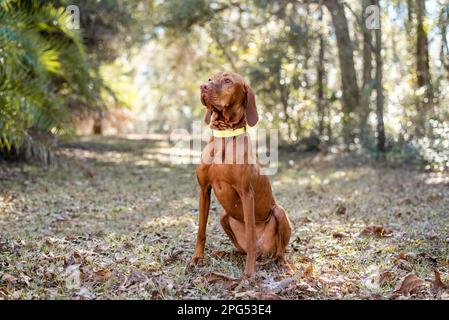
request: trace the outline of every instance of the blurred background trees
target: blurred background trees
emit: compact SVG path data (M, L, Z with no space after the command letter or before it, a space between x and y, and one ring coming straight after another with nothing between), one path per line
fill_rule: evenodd
M286 1L248 0L238 1L206 0L128 1L124 0L70 1L81 9L81 30L66 30L64 25L66 1L38 1L2 0L0 8L0 100L1 104L0 123L1 141L4 151L23 140L32 128L57 134L69 133L73 117L92 117L100 121L110 113L110 109L128 107L134 114L134 130L140 132L167 132L175 128L189 128L193 119L201 119L204 110L199 101L198 86L211 74L224 69L240 72L255 89L261 116L260 126L280 129L283 144L299 148L328 150L340 146L376 157L392 157L401 161L424 161L436 170L449 167L449 92L449 50L448 41L449 9L446 1L406 0L383 1L373 0L292 0ZM375 13L372 5L380 7L380 28L370 29L366 23Z

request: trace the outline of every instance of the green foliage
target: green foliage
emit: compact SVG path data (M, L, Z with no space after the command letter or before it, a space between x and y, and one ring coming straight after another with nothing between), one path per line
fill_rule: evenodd
M165 27L174 28L174 30L186 32L190 31L191 27L198 24L202 25L209 21L215 15L213 14L229 7L228 5L206 0L186 0L180 1L176 0L174 1L167 1L162 8L161 18L159 24Z
M376 141L372 139L365 141L362 151L372 159L384 159L389 163L394 165L413 164L425 166L426 169L434 171L444 171L449 169L449 123L435 120L430 120L430 124L432 132L429 136L421 137L417 137L412 139L393 141L389 141L387 152L383 154L379 153L376 146Z
M26 136L27 129L34 128L44 131L62 134L70 131L70 104L96 104L95 93L99 83L94 76L82 43L80 34L75 30L68 29L69 17L66 13L64 8L56 8L51 4L36 0L30 1L14 0L0 1L0 138L0 147L10 148L12 144L19 145Z
M149 21L152 13L152 1L148 0L137 1L133 0L60 0L62 6L77 5L80 9L80 22L83 32L83 37L84 43L89 52L93 53L93 58L98 67L103 62L110 63L129 49L136 43L140 42L147 31L146 26L150 25Z

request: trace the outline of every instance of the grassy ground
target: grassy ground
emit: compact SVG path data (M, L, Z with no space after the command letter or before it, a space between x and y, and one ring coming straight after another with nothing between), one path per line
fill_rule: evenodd
M293 230L287 256L293 272L286 273L269 260L258 261L258 272L254 279L238 281L244 265L244 256L236 254L217 221L220 207L214 198L207 232L206 265L192 270L185 268L192 254L197 226L197 188L193 165L171 165L168 160L169 144L163 140L134 140L105 138L80 138L68 145L64 152L69 158L79 159L90 166L95 176L91 179L77 166L70 164L53 168L5 163L0 163L0 299L63 299L116 299L120 298L155 299L193 298L292 299L384 299L449 298L448 290L443 285L449 282L449 175L427 173L411 168L390 168L335 155L281 153L279 172L270 178L278 201L285 207L291 219ZM436 269L443 282L433 280Z

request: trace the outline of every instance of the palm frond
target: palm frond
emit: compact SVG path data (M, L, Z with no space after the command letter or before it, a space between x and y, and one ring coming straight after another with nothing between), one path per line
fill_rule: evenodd
M80 33L67 27L69 17L63 8L56 8L53 4L37 0L0 0L0 148L5 147L9 149L13 143L20 143L26 135L26 131L30 128L37 128L43 131L61 133L69 131L71 127L69 101L68 97L75 97L84 103L90 102L94 106L98 98L96 90L101 82L97 77L92 65L89 64Z

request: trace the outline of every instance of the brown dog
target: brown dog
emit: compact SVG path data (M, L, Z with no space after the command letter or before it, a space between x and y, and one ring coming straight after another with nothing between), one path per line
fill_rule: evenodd
M224 209L220 218L221 225L239 252L247 253L244 275L249 277L255 274L256 259L261 255L273 256L277 257L279 262L285 263L284 252L291 235L291 228L289 220L283 208L277 204L272 194L271 186L267 176L259 173L260 167L253 159L249 137L245 129L247 124L254 126L258 120L258 115L253 91L238 74L229 72L220 72L212 77L206 84L201 85L201 101L207 108L205 121L214 131L214 135L202 153L202 160L196 171L197 178L200 186L199 213L199 227L195 251L191 262L195 264L203 260L206 236L206 227L210 203L211 187ZM232 138L219 136L221 132L236 133ZM227 160L219 162L214 160L224 160L225 155ZM228 155L233 155L229 163ZM214 136L217 131L219 137Z

